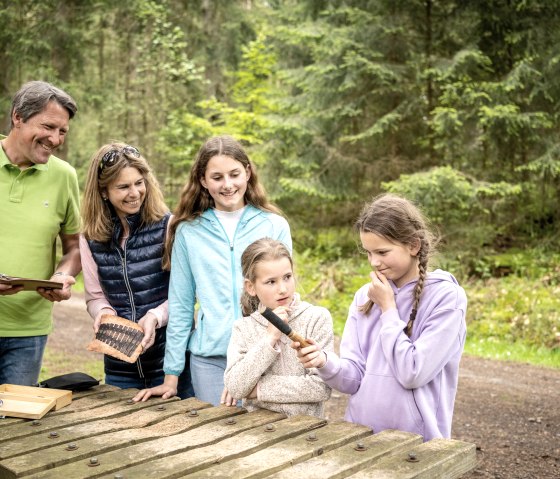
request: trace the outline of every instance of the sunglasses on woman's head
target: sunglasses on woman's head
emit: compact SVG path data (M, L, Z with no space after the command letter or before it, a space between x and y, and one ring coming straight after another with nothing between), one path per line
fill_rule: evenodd
M118 160L122 155L132 156L136 158L140 157L140 152L134 147L129 145L125 145L122 149L114 148L105 153L102 158L99 164L99 176L105 168L113 166Z

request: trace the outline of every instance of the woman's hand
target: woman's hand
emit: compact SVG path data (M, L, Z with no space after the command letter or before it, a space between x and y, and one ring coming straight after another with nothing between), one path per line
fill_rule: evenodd
M114 310L107 308L102 308L98 313L94 319L93 327L94 331L94 334L98 334L97 333L99 329L102 316L106 314L111 315L116 315L116 313Z
M142 401L146 401L152 396L160 396L164 399L168 399L177 395L178 376L170 375L165 375L164 383L162 385L139 391L135 397L134 395L133 401L137 402Z
M313 339L305 339L311 345L302 349L299 342L292 342L291 347L296 350L297 356L299 361L306 369L313 368L320 368L325 365L327 360L325 352L321 350Z
M137 322L143 328L144 332L144 337L141 343L144 352L150 347L154 344L155 340L156 329L158 324L157 317L153 314L149 312Z

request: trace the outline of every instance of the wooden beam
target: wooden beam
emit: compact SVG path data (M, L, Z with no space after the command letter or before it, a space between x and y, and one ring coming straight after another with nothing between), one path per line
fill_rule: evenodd
M351 476L351 479L427 479L439 478L455 479L460 477L476 466L476 445L460 441L441 439L434 439L410 450L381 460L376 464Z

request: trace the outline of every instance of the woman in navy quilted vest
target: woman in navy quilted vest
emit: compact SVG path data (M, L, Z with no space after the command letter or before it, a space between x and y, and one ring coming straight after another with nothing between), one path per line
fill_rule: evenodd
M163 366L168 316L168 300L169 272L162 269L162 258L170 215L157 181L146 160L135 147L122 143L111 143L101 147L91 159L82 204L83 231L80 237L80 249L85 288L85 297L89 314L94 319L93 330L98 331L102 315L107 314L119 316L139 324L144 329L144 337L141 344L143 351L135 363L129 363L108 355L104 355L105 383L122 388L135 388L142 389L162 384L164 379ZM189 370L182 374L179 382L178 395L183 398L193 396Z

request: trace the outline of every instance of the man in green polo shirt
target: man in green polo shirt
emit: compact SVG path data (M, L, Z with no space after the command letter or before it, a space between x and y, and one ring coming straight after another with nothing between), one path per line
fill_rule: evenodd
M24 84L13 98L11 113L11 127L7 137L1 137L0 162L0 272L6 275L63 282L63 289L23 291L21 287L12 287L0 284L0 384L37 385L47 336L52 331L52 303L70 298L74 277L81 270L78 235L80 226L79 207L79 190L76 172L68 163L51 154L64 143L70 120L78 110L75 101L64 91L46 82L34 81ZM61 238L62 258L55 268L57 236Z

